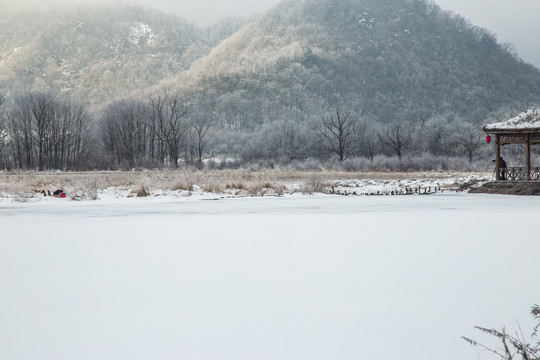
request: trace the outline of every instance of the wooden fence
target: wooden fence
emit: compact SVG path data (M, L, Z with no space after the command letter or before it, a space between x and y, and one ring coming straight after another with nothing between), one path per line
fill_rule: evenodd
M499 180L520 181L536 181L540 180L540 167L531 168L530 173L528 178L527 173L527 169L524 167L509 167L507 168L502 168L500 171Z

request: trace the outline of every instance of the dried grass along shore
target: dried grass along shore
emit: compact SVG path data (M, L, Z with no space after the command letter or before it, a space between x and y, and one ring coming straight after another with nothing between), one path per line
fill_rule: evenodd
M63 189L70 198L79 200L96 199L105 192L115 191L122 197L175 194L185 196L195 192L242 196L258 196L300 193L333 193L337 189L346 193L348 188L355 188L354 194L364 194L370 191L365 188L378 189L420 186L438 186L444 189L458 189L467 184L490 179L485 173L473 172L358 172L324 171L270 170L253 171L249 170L210 170L206 171L184 170L158 171L103 171L81 172L0 172L0 198L30 199L39 195L42 190Z

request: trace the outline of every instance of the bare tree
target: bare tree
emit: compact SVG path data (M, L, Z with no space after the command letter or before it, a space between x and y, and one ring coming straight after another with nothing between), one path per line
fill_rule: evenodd
M340 161L344 160L348 157L350 148L355 140L355 136L357 121L352 115L350 110L344 112L337 106L335 111L336 112L325 116L321 116L321 123L320 134L330 150L338 155Z
M374 141L375 131L373 128L373 123L369 122L365 119L360 122L358 128L357 133L362 145L360 150L363 155L369 158L371 163L373 163L375 154L375 143Z
M190 125L192 132L192 141L191 146L194 150L195 160L198 166L201 166L204 159L204 154L209 141L208 136L208 132L212 126L212 122L209 116L199 114L191 117L190 121Z
M166 146L169 163L178 168L178 162L182 148L186 145L187 132L189 128L189 124L184 119L187 113L187 107L181 102L179 94L176 94L171 96L166 93L149 98L149 102L152 108L152 120L149 124L151 130L159 141L161 143Z
M56 109L53 100L49 94L42 93L27 94L26 102L29 107L33 117L32 122L32 133L38 150L37 158L39 171L43 171L47 166L47 149L46 149L50 134L54 132L53 126L56 119Z
M412 139L411 134L404 129L401 124L397 124L386 128L385 134L377 134L381 142L391 148L393 152L397 155L401 162L404 150L410 143Z
M60 139L57 152L59 154L57 162L58 169L79 169L83 167L83 162L88 154L89 149L89 145L92 140L92 135L90 129L90 122L85 107L80 104L75 104L68 100L61 104L60 119Z
M81 165L82 156L87 153L87 147L90 137L89 122L83 106L66 101L60 101L46 93L28 93L17 97L7 113L6 120L6 131L9 135L9 141L5 146L9 147L12 166L23 169L32 169L36 168L40 170L54 169L65 170Z
M3 159L3 161L5 168L7 165L7 160L5 156L4 150L7 142L6 139L8 137L8 133L5 122L4 121L4 112L3 105L5 101L3 94L0 94L0 155Z
M471 125L465 124L461 125L462 130L456 136L456 142L460 150L461 150L466 154L469 161L471 163L478 152L482 145L481 136L478 130Z
M407 113L405 116L405 120L414 128L416 127L420 129L420 130L423 129L426 123L432 116L430 111L428 110L418 110Z
M101 115L100 126L101 134L105 153L110 156L121 166L125 166L132 168L150 161L156 153L155 149L156 143L149 130L150 126L146 124L152 116L147 104L141 102L128 100L119 100L106 107Z

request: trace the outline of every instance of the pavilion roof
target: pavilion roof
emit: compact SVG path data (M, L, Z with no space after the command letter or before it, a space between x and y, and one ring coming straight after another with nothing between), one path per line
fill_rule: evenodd
M540 132L540 108L535 110L530 110L526 111L511 119L501 122L489 124L483 127L484 132L489 133L523 133Z

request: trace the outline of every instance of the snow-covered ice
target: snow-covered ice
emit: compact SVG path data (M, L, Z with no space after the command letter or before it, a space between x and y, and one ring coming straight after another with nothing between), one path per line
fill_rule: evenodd
M459 338L465 336L492 343L472 328L476 325L517 330L516 318L527 335L531 326L529 307L540 301L538 278L539 238L534 227L540 214L540 198L446 193L428 196L370 196L353 197L292 195L283 197L219 199L203 198L137 198L78 202L57 199L25 203L0 202L0 359L10 360L203 359L375 359L430 360L477 359L480 352ZM490 359L484 352L480 359Z

